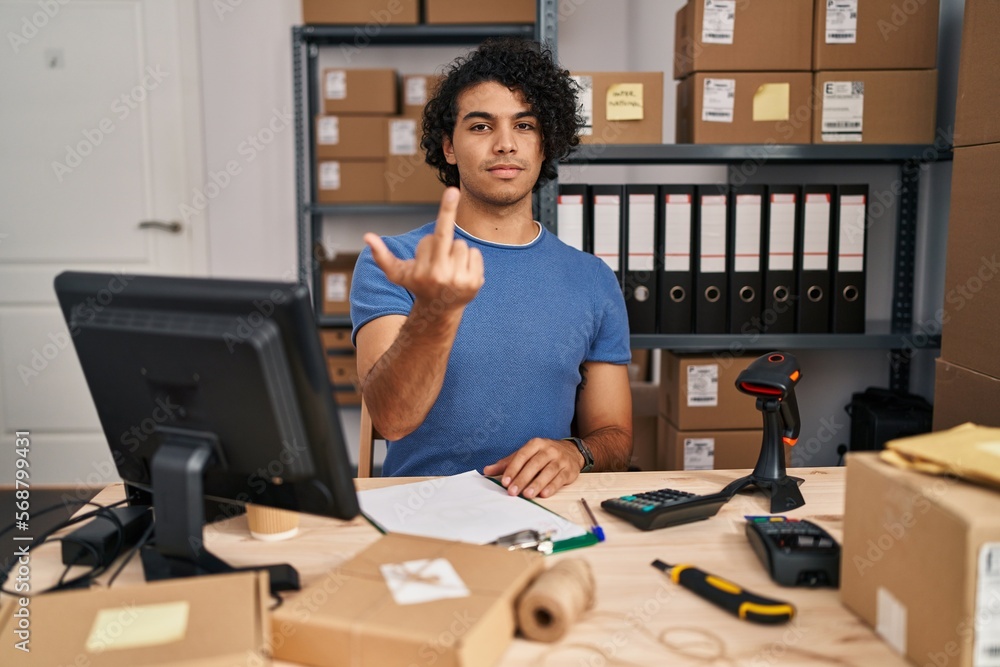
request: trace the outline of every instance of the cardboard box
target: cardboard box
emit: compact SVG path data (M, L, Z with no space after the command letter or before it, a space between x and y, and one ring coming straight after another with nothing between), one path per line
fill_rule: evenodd
M154 582L139 586L122 586L53 593L30 597L30 606L22 606L16 596L5 596L0 611L0 629L5 639L0 645L0 665L99 665L103 667L131 667L135 665L196 665L200 667L230 667L234 665L270 665L269 649L271 638L267 607L270 603L268 576L260 571L228 574ZM17 649L19 617L15 614L24 609L29 610L30 654Z
M663 349L661 356L659 412L679 430L762 429L763 420L753 397L739 392L735 385L736 377L759 356L734 356L727 352L712 354L679 354Z
M438 87L443 79L442 75L430 74L411 74L402 76L402 116L417 119L418 121L422 119L424 106L436 93Z
M662 130L663 120L663 84L664 74L660 72L573 72L572 75L580 86L579 99L586 125L580 133L580 144L663 144Z
M1000 561L1000 492L970 484L899 469L881 461L875 453L853 453L848 455L840 586L841 600L914 664L963 667L989 663L985 657L995 653L1000 632L1000 587L997 566ZM972 658L977 645L979 649L977 661ZM984 624L976 629L977 618Z
M679 80L695 72L768 71L810 71L812 67L812 44L813 0L757 0L735 3L735 12L730 14L726 5L704 0L692 0L677 12L675 20L675 45L673 77Z
M315 152L317 159L383 159L387 156L384 138L386 118L381 116L361 116L334 115L315 117L315 133L316 141Z
M386 160L322 160L317 163L316 177L317 179L318 203L381 203L386 201L385 182Z
M289 600L272 613L274 632L285 640L275 645L275 658L316 666L433 664L437 667L468 667L494 664L510 643L515 631L514 600L544 568L543 557L537 552L517 551L390 533ZM469 592L466 596L400 605L388 585L381 566L427 559L445 559Z
M535 23L537 10L535 0L506 0L502 4L486 0L424 0L424 16L426 24L469 24L492 23L504 24L513 23Z
M351 328L347 327L320 328L320 337L322 346L325 352L353 353L355 349L351 341Z
M660 415L658 422L657 470L670 470L751 469L755 466L761 449L762 435L761 429L713 430L680 430ZM789 447L785 447L787 464Z
M334 395L338 405L360 405L361 400L360 383L358 375L356 356L353 351L347 354L341 353L327 353L327 367L329 379L334 391Z
M996 113L1000 106L1000 51L997 47L997 37L1000 33L1000 3L995 0L966 0L965 4L957 96L954 146L966 146L1000 141L1000 115Z
M813 143L920 144L932 144L935 138L937 95L937 70L887 70L883 71L824 71L815 73L816 107L813 116Z
M630 383L632 402L632 416L633 450L629 468L645 471L657 470L657 407L659 392L659 385L649 382L634 382Z
M393 69L373 69L327 68L322 71L321 88L324 115L349 114L380 114L389 115L398 113L398 92L399 84L397 71Z
M942 322L942 357L958 365L996 377L1000 377L1000 356L996 351L996 339L1000 326L1000 219L997 213L1000 189L997 175L1000 171L1000 144L973 146L954 150L944 290L945 294Z
M678 83L676 102L676 143L707 143L799 144L811 142L814 107L812 74L807 72L724 72L712 74L696 73Z
M339 253L331 259L322 262L321 280L322 298L323 305L322 312L329 315L350 315L350 292L354 269L359 257L359 253Z
M1000 427L1000 379L959 365L939 357L935 362L935 382L933 424L933 431L943 430L968 422L986 426Z
M382 140L387 146L387 156L384 178L387 202L395 203L440 203L445 187L438 177L438 171L426 163L424 149L420 146L421 132L420 121L414 118L398 117L389 120L383 129L387 136Z
M419 11L418 0L302 0L303 24L349 24L366 25L373 24L377 26L394 25L414 25L419 23Z
M855 15L852 20L847 2L840 1L833 4L841 7L828 9L829 0L815 0L813 39L813 70L916 69L931 69L937 67L939 0L860 0L854 4Z

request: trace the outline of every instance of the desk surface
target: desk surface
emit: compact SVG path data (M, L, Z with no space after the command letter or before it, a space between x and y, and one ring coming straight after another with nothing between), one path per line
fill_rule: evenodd
M540 503L578 523L588 524L578 499L587 498L606 534L606 542L549 558L582 557L590 562L597 581L597 607L579 622L561 642L551 645L515 639L498 665L551 667L590 665L796 665L907 665L875 633L841 605L836 589L783 588L772 582L750 548L744 532L744 514L767 514L767 499L758 491L738 495L710 520L649 532L640 531L599 509L601 500L634 492L670 487L702 494L714 492L746 471L706 471L694 472L600 473L584 475L573 485ZM380 534L360 517L350 523L303 514L299 535L290 540L271 544L251 539L243 516L206 527L207 547L235 567L286 561L297 567L306 586L377 539ZM760 626L736 619L673 583L649 565L656 557L670 563L687 562L734 581L762 595L788 600L797 606L798 615L792 623L781 626ZM836 539L841 539L844 502L844 467L791 470L806 480L801 488L807 505L787 515L811 520L825 527ZM115 583L115 587L142 583L141 567L135 558ZM414 479L358 479L358 489L381 487ZM121 485L111 485L95 499L101 503L122 498ZM41 579L42 563L37 560L35 574ZM718 661L706 660L706 655L719 655ZM657 642L658 636L675 648Z

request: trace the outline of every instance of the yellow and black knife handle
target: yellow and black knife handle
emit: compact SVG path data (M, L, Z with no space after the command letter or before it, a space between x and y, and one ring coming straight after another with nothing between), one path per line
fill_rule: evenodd
M795 609L791 604L757 595L725 579L710 574L690 565L679 564L673 566L669 575L673 581L742 619L759 623L774 624L787 622L795 615Z

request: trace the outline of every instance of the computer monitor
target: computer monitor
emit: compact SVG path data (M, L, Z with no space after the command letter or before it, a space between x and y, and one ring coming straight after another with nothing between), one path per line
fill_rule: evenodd
M252 503L345 519L354 518L359 512L352 471L306 287L297 284L96 273L65 272L55 278L55 289L119 475L128 484L152 494L155 521L154 544L141 552L147 580L233 570L204 548L205 498L221 502ZM273 590L297 588L297 575L288 565L270 566Z

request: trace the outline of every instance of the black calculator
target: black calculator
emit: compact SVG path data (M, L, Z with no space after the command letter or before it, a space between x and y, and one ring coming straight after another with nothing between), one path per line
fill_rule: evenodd
M605 500L601 504L602 509L613 515L623 519L643 530L653 530L710 518L730 499L729 493L720 493L701 495L667 488L659 490L627 495Z

